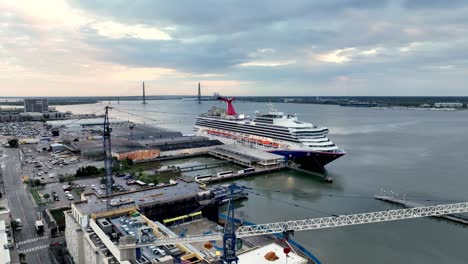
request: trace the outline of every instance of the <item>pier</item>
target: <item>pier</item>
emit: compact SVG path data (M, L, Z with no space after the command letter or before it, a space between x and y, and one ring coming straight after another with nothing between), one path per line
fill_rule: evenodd
M253 166L266 168L271 167L276 167L285 163L285 159L283 156L271 153L248 147L236 144L231 144L229 145L225 145L219 146L209 151L208 150L208 154L221 159L230 161L237 164L245 166Z
M230 175L221 177L217 177L216 175L212 176L209 180L205 180L204 183L210 183L219 182L236 179L244 177L246 177L258 175L265 173L275 172L276 171L280 171L284 169L287 169L287 166L283 165L279 165L281 166L277 166L266 168L256 168L256 170L252 172L238 173L233 173Z
M168 168L163 170L159 170L156 172L165 172L172 171L176 170L180 172L184 172L193 171L210 169L225 166L223 165L228 164L231 162L227 161L222 161L218 162L210 163L199 165L190 166L182 167L176 167Z
M399 205L408 208L423 207L428 205L426 205L417 203L405 200L383 195L377 195L376 194L375 199L393 204ZM468 218L458 215L442 215L438 216L432 216L434 217L446 219L446 220L454 222L465 225L468 225Z

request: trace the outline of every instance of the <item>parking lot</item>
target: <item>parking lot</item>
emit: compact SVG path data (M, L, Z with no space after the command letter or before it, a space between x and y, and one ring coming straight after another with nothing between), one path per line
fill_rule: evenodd
M33 180L40 180L43 186L37 189L38 194L42 196L47 193L50 197L47 199L48 207L58 207L69 206L71 202L75 202L80 201L81 194L86 192L88 193L93 192L101 196L106 194L105 186L101 184L101 176L90 176L74 177L78 168L88 166L94 166L101 169L104 165L104 161L84 160L78 155L75 155L65 150L61 152L42 151L38 151L36 146L27 144L21 146L22 153L21 158L21 175L28 176ZM127 182L129 175L125 175L128 177L122 177L113 176L114 181L113 192L134 191L143 188L135 182ZM59 181L62 177L62 182Z
M46 131L42 122L7 122L2 124L0 127L0 134L8 137L25 138L35 138L39 136L48 136L48 133Z
M45 183L58 182L60 176L65 176L74 175L78 168L85 166L93 166L100 168L104 166L103 161L81 160L79 156L73 155L67 152L56 153L48 152L37 152L33 146L29 145L24 145L22 148L24 155L22 165L23 175L29 176L33 179L38 179Z
M96 177L92 178L88 178L73 180L71 188L70 186L69 192L73 197L73 199L68 199L66 196L66 192L63 187L69 185L69 182L54 182L46 184L44 187L38 190L40 195L42 195L46 193L50 195L50 207L59 207L68 205L72 202L80 201L80 197L81 193L88 192L94 192L98 195L105 195L106 193L105 186L102 186L101 182L101 177ZM130 185L126 185L126 180L122 177L114 177L114 185L113 192L120 192L117 188L118 186L122 186L121 192L128 191L132 191L137 190L143 188L136 184ZM53 195L54 191L59 199L57 200L53 200Z

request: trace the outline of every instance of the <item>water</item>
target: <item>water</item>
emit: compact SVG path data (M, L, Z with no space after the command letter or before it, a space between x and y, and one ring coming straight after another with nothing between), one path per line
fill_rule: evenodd
M285 104L274 104L275 109L290 113L297 113L302 120L329 127L331 140L347 151L347 155L329 164L327 168L336 181L332 184L325 184L310 176L295 172L279 172L238 181L239 183L256 189L260 196L254 195L239 204L236 215L253 222L262 223L324 216L328 213L335 214L357 213L397 208L370 198L382 189L403 194L410 198L419 200L424 199L439 200L431 203L444 203L450 200L468 200L467 154L468 148L468 126L467 121L468 111L442 112L406 110L385 110L319 105ZM468 263L468 254L464 244L468 241L468 232L464 226L431 218L427 218L302 232L297 232L294 238L314 253L325 263ZM136 102L123 102L111 105L122 108L145 109L150 117L165 127L190 133L196 116L210 108L215 103L207 102L199 105L194 102L175 100L162 101L151 101L146 106ZM235 105L238 112L252 115L256 110L269 111L268 104L239 102ZM92 112L105 106L103 104L74 106L59 106L59 110L70 110L77 113ZM112 116L137 121L144 119L114 111ZM355 196L357 198L329 197L328 194L343 196ZM160 111L183 114L160 114L151 111Z

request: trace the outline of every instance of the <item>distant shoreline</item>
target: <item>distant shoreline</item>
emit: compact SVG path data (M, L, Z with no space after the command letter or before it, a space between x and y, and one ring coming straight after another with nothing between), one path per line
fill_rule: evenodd
M433 110L444 109L453 109L450 107L436 107L438 103L461 104L461 108L458 105L456 109L467 109L468 97L464 96L455 97L453 96L394 96L390 97L382 96L381 97L375 96L238 96L236 101L247 102L284 103L314 104L331 105L338 105L346 107L366 107L389 108L426 109ZM42 97L48 99L51 106L90 104L94 104L107 101L137 101L142 100L141 96L130 96L122 97L111 96L107 97ZM196 100L197 96L147 96L146 101L159 100L181 100L183 99ZM5 98L0 98L0 105L11 106L22 106L23 102L18 100L25 99L20 97L14 98ZM217 100L211 96L203 96L201 101L210 101Z

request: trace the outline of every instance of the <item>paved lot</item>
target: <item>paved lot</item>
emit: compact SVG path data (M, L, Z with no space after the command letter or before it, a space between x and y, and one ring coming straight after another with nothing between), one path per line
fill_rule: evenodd
M96 186L101 193L98 193L98 195L105 195L106 192L105 189L100 188L100 177L93 178L89 178L81 179L73 181L73 185L85 185L85 187L78 190L74 189L69 192L73 195L74 200L69 200L65 195L65 191L63 190L63 186L68 184L68 182L62 182L64 183L57 182L46 184L43 189L39 189L38 191L41 195L46 193L50 195L49 203L48 207L51 208L69 206L71 202L75 202L80 201L80 194L84 192L96 192L91 189L92 185ZM133 190L141 188L137 185L126 185L124 178L114 177L115 183L122 186L128 190ZM54 201L52 198L52 192L55 191L59 197L59 201Z
M103 161L99 161L81 160L79 156L73 155L66 152L61 153L54 157L52 152L37 152L32 145L21 146L25 155L25 161L22 165L22 171L25 175L33 177L33 179L39 179L45 183L54 182L58 181L59 176L74 175L78 168L85 166L95 166L99 168L104 167ZM53 158L54 159L62 158L68 163L65 165L53 164ZM37 175L42 171L42 175ZM35 168L40 165L40 168ZM29 163L25 162L29 160Z

